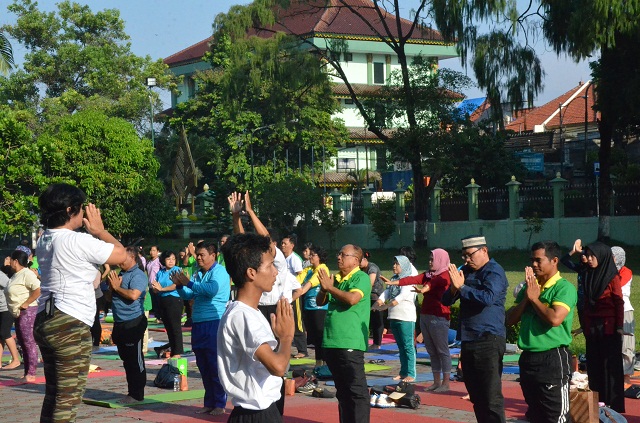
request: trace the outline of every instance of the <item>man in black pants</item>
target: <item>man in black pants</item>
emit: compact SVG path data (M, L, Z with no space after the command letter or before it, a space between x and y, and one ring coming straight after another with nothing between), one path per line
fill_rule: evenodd
M454 264L450 264L449 272L451 279L450 288L444 294L442 300L443 305L452 305L460 298L461 345L462 367L464 374L464 382L473 405L476 418L479 423L505 423L504 400L502 393L501 378L503 365L502 361L506 346L505 307L506 294L508 283L504 269L494 260L489 258L486 242L484 236L472 236L462 239L462 258L466 264L459 271Z
M571 357L568 347L572 340L571 332L574 312L577 301L577 292L575 287L560 275L558 267L560 248L555 241L536 242L531 249L531 267L525 267L525 279L526 283L517 296L515 305L507 313L507 325L514 325L521 321L518 344L523 351L519 361L520 371L520 382L524 397L529 407L527 417L531 423L563 422L569 420L569 383L571 375L570 361Z
M147 278L137 265L137 253L134 247L126 247L126 260L119 266L122 270L119 276L113 270L109 275L110 288L113 292L112 306L114 319L114 326L112 334L112 338L117 347L119 356L123 361L128 387L128 395L118 402L125 404L144 400L144 390L146 383L146 371L142 349L142 342L147 323L143 307L147 284Z

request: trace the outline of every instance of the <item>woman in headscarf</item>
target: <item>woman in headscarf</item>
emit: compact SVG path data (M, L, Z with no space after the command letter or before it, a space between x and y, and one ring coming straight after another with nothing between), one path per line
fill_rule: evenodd
M596 242L587 246L585 251L589 268L586 273L584 282L585 298L584 323L583 331L586 341L587 370L590 388L599 393L600 400L613 409L621 413L625 413L624 396L624 382L621 350L622 348L624 305L621 289L621 279L614 261L611 248L600 242Z
M441 299L443 294L448 288L450 284L450 278L448 268L450 261L448 253L442 249L433 249L430 256L429 270L421 275L402 278L397 282L400 286L413 285L422 285L422 287L415 287L415 291L422 293L424 297L420 314L420 324L426 349L430 356L434 382L427 390L441 392L448 391L451 367L451 358L448 343L448 336L450 324L450 308L442 304ZM394 281L389 281L388 284L394 284Z
M415 304L416 294L410 287L388 286L375 303L374 307L380 310L388 309L388 316L391 330L398 346L400 358L400 374L393 379L402 381L411 382L415 381L416 373L416 359L414 343L414 330L416 318L416 313ZM411 275L411 264L409 260L406 256L395 256L393 267L394 276L390 279L394 281Z
M632 271L625 266L626 256L624 249L618 246L615 246L611 248L615 264L621 279L621 288L624 304L623 332L628 335L623 335L622 355L623 359L624 383L631 383L630 378L634 374L635 354L635 330L634 309L631 304L630 299L632 279Z

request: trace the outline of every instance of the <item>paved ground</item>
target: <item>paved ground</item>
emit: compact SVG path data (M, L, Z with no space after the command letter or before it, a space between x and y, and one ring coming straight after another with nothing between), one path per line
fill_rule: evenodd
M204 421L225 422L228 416L199 415L194 412L203 405L201 398L177 402L149 404L115 409L83 404L79 408L78 421L107 423L135 421L156 422L200 422ZM466 392L462 383L452 382L452 392L440 394L427 393L423 390L430 382L417 383L417 389L423 404L418 410L400 409L371 409L371 422L400 422L428 421L440 423L475 421L471 403L461 398ZM45 388L43 383L15 386L0 386L0 396L2 400L0 408L0 422L37 422ZM285 422L338 422L337 403L336 399L319 399L300 393L285 398ZM114 376L89 378L85 397L102 400L121 398L127 392L124 374ZM505 395L508 421L519 422L526 408L514 375L504 375L503 380L503 391ZM103 360L99 354L94 354L91 361L106 371L123 371L121 360ZM366 374L369 379L393 376L397 374L399 367L398 360L385 360L384 364L392 368ZM153 380L160 366L148 365L146 396L169 392L153 386ZM200 377L194 362L189 364L189 390L203 389ZM21 366L18 370L0 370L0 383L22 376L23 371ZM166 333L153 331L149 334L157 341L166 341ZM430 368L425 364L418 364L418 374L430 374ZM190 349L190 336L185 336L185 348ZM38 368L38 376L42 376L42 369ZM367 357L373 357L375 353L367 353ZM227 412L233 407L227 403ZM5 354L4 363L8 360Z

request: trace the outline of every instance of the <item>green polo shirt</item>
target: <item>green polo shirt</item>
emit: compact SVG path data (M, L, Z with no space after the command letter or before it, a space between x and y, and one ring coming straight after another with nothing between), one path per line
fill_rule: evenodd
M369 327L371 283L368 275L357 267L342 279L339 274L335 275L334 286L344 292L358 292L363 296L359 302L351 306L337 300L329 294L328 308L325 323L322 348L350 349L366 351L368 346Z
M565 307L569 312L562 323L556 327L552 327L537 314L532 305L528 305L522 314L518 345L523 350L533 352L540 352L563 346L568 346L572 341L571 331L574 312L577 301L577 292L575 287L565 279L558 272L544 284L540 292L539 300L548 307L555 306ZM517 296L516 303L520 303L525 298L526 292L526 284Z

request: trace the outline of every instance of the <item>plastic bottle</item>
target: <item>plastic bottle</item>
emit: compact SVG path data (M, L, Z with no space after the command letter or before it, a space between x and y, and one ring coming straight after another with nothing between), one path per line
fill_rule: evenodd
M175 392L179 391L180 389L180 375L174 375L173 390Z

